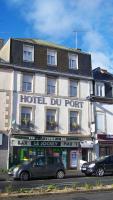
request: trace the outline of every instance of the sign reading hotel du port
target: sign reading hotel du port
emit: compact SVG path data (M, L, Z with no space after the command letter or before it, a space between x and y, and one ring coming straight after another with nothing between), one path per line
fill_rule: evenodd
M70 99L59 98L47 97L42 96L28 95L22 95L21 93L20 97L20 101L21 103L34 104L36 105L39 104L50 106L50 105L57 106L71 107L76 108L83 108L83 102L81 101Z

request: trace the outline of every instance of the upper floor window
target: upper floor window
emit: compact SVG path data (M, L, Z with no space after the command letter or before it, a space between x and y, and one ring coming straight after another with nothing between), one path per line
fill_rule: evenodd
M113 82L111 85L111 94L113 98Z
M57 64L57 52L54 50L52 50L48 49L47 52L47 64L50 65L56 66Z
M105 88L104 83L98 82L96 82L95 85L95 92L96 96L105 96Z
M32 92L33 88L33 76L31 75L24 74L23 76L22 87L22 91L31 92Z
M23 61L34 62L34 46L24 45L23 46Z
M70 131L73 131L71 132L78 130L79 126L79 112L77 111L70 111Z
M22 107L21 110L21 124L22 128L30 128L30 123L32 120L32 108L26 107Z
M78 82L74 80L70 80L70 91L69 89L70 93L70 96L73 97L77 97L77 92L78 86Z
M56 83L56 79L52 78L47 78L47 94L53 94L53 95L57 93L56 90L57 90Z
M105 132L105 113L101 112L97 111L99 112L96 112L96 127L97 131Z
M69 54L69 69L77 69L78 67L78 55L76 54Z
M48 109L46 113L46 130L51 131L56 131L57 129L57 111L53 109Z

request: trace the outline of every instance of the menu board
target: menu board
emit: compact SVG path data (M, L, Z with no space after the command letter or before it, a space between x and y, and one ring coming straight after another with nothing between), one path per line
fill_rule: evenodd
M72 168L76 168L77 166L77 152L73 150L74 151L70 151L70 167Z

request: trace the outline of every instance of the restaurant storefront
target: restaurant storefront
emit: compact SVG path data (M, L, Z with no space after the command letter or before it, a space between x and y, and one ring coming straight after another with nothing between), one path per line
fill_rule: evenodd
M79 160L81 156L80 154L82 153L80 147L80 142L76 137L68 136L55 136L35 135L30 135L32 136L24 135L13 135L11 138L10 158L10 165L18 164L24 161L25 160L31 160L35 158L40 155L46 155L59 156L61 157L63 162L66 169L77 169L79 164Z

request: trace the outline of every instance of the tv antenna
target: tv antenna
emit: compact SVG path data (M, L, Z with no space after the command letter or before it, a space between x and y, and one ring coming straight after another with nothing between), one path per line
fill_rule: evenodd
M78 33L81 33L79 32L83 33L81 32L87 32L89 31L81 30L75 30L73 31L75 38L75 47L77 50L78 42Z

